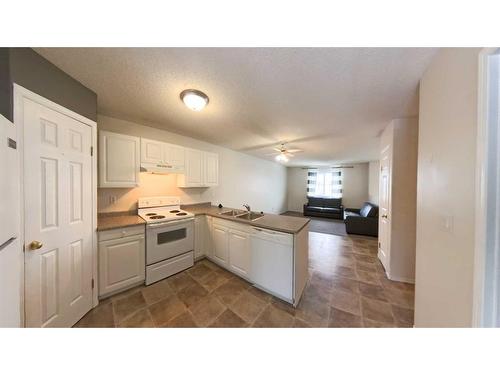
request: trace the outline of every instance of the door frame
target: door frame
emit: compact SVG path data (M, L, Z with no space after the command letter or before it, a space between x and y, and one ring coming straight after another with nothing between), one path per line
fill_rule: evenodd
M498 153L492 157L491 152L500 145L500 97L497 90L497 95L495 108L489 103L491 99L492 81L490 62L493 57L500 60L500 48L485 48L479 53L478 70L478 108L475 192L475 234L472 327L500 327L499 311L500 307L500 240L498 231L487 225L493 220L497 227L500 223L500 157ZM497 72L496 83L496 89L500 88L500 67ZM491 135L491 129L496 129L496 140ZM487 268L488 264L493 264L492 268ZM492 294L493 298L484 294Z
M24 217L25 210L24 203L25 199L24 184L24 124L23 99L27 99L74 119L90 127L91 129L91 144L93 148L91 159L92 192L91 196L92 202L92 275L94 282L94 287L92 291L92 307L96 307L98 303L97 244L97 123L56 103L49 100L13 82L13 91L14 99L13 103L14 121L17 131L20 166L19 170L21 191L20 190L21 204L20 215L21 219L20 226L21 240L24 255L25 236ZM24 291L25 283L25 261L23 256L22 272L21 309L22 313L21 326L25 325Z

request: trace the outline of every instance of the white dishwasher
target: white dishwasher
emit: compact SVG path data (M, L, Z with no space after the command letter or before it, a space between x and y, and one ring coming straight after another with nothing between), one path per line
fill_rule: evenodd
M293 272L294 268L293 261L293 235L286 233L280 232L254 227L252 227L251 238L251 245L252 255L251 278L253 282L264 290L281 298L293 303Z

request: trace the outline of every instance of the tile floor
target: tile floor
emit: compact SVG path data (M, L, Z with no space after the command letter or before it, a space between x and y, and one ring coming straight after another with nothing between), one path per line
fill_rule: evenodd
M378 240L365 237L341 236L310 232L310 278L297 309L261 291L242 279L226 271L206 259L199 261L190 269L147 287L141 286L104 300L77 323L74 327L411 327L413 323L414 289L412 284L393 282L387 279L376 256Z

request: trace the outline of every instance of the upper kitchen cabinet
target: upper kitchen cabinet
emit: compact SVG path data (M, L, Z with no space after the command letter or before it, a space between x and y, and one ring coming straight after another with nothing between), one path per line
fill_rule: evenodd
M218 154L192 149L186 149L185 156L185 169L184 174L178 175L178 187L203 187L218 186Z
M99 131L99 186L102 188L127 188L139 186L140 156L140 138L121 134L104 131Z
M147 169L150 167L159 167L172 172L175 173L183 172L185 164L185 152L183 147L158 141L141 138L141 164Z

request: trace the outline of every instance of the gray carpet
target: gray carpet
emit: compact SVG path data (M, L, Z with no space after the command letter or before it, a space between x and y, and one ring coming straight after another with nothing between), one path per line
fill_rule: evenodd
M310 226L310 231L314 232L323 233L342 236L347 236L345 229L345 225L343 220L328 219L324 218L309 217L307 218L311 219ZM289 211L282 214L282 215L303 217L303 214L299 212Z

